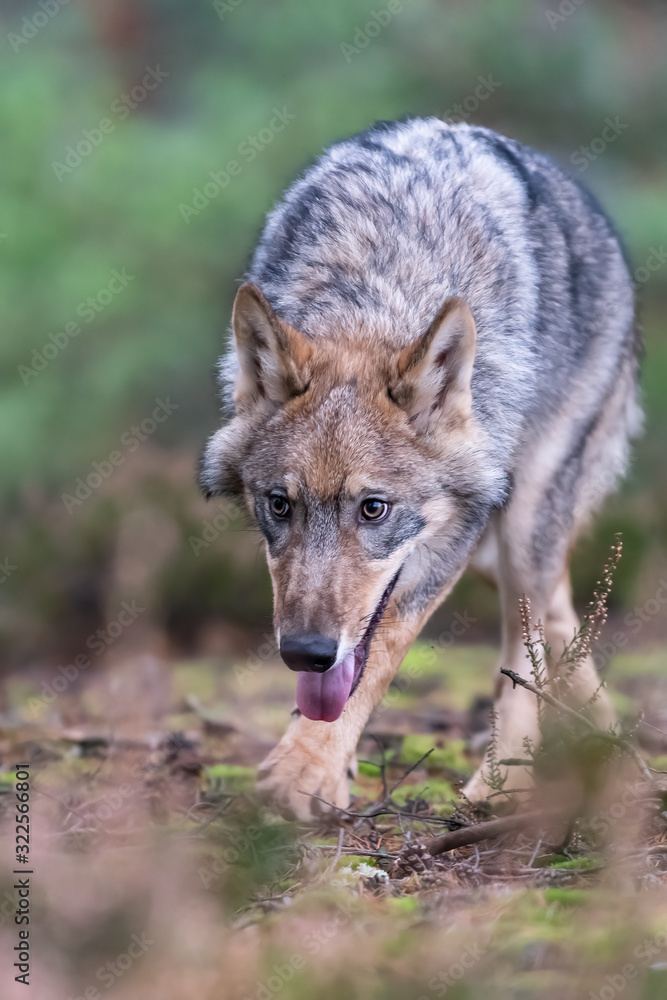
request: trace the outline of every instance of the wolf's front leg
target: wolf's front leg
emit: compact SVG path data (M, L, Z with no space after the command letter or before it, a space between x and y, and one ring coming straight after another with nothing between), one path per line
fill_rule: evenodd
M356 774L356 749L360 737L373 709L381 700L434 603L399 618L393 599L372 642L367 664L359 683L340 716L335 722L312 721L296 711L284 736L261 764L258 774L258 789L267 793L282 812L305 820L327 809L326 802L343 809L349 804L349 779Z
M430 614L447 597L463 570L463 564L454 570L443 560L445 569L438 573L434 567L435 560L417 552L411 563L406 563L401 578L402 590L394 593L373 637L367 663L359 683L336 722L313 721L296 712L285 735L261 764L258 774L258 789L267 792L282 812L307 820L327 808L326 802L343 809L349 804L349 779L356 774L356 748L368 719L385 694L400 665Z
M349 803L348 783L355 770L355 751L360 733L367 719L353 709L354 695L342 716L334 723L310 721L296 711L284 736L262 763L258 772L258 790L269 794L272 803L284 815L306 820L327 808L325 802L344 809Z
M394 619L386 632L374 638L366 667L356 690L350 698L340 717L335 722L311 721L296 710L284 736L261 764L258 774L258 790L267 792L282 813L306 820L327 809L326 802L343 809L349 804L349 779L356 774L356 746L374 707L380 702L422 623L417 621L412 626Z

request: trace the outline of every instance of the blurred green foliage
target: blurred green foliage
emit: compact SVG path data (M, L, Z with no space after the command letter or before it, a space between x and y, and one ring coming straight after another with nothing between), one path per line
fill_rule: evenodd
M323 5L263 0L191 4L183 0L148 0L65 6L29 39L24 19L35 14L30 2L11 0L2 16L5 55L0 64L0 127L5 153L0 162L0 308L5 322L1 351L0 459L13 535L4 542L8 556L24 548L26 532L62 533L46 510L63 512L61 497L118 449L125 465L124 435L151 415L156 399L169 399L179 407L141 446L172 453L185 447L194 455L217 421L213 367L224 340L231 302L264 215L294 175L328 144L377 120L413 114L456 115L455 106L471 99L481 78L494 80L492 93L470 112L470 118L550 152L574 171L570 157L601 134L607 116L628 126L580 175L603 200L624 235L637 268L661 257L667 202L665 176L667 11L663 4L589 1L553 22L558 3L523 0L448 2L409 0L384 25L365 30L380 10L348 1ZM667 348L661 335L667 283L667 260L639 284L648 350L645 384L648 429L625 489L612 503L575 571L578 595L589 593L612 531L624 528L627 545L616 598L620 607L654 591L667 545L663 444L667 430ZM192 605L206 604L199 564L183 533L180 563L166 590L188 592ZM122 97L142 82L148 68L166 77L130 109ZM473 584L463 584L458 601L489 617L493 608ZM85 533L106 487L67 517ZM233 159L241 169L220 191L204 186ZM270 610L266 578L257 558L252 563L264 612ZM292 116L282 130L266 135L275 108ZM99 508L99 531L112 537L117 528ZM53 541L43 544L44 560L61 558ZM165 483L165 507L173 507L173 488ZM39 561L23 561L35 581ZM82 140L91 146L85 155L75 152ZM47 605L54 588L45 584Z

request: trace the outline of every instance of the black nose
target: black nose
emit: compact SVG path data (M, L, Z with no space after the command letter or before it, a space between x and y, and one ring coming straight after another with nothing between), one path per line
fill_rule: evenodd
M335 663L338 644L335 640L313 633L288 635L281 638L280 647L280 653L284 661L293 671L306 671L323 672L330 668Z

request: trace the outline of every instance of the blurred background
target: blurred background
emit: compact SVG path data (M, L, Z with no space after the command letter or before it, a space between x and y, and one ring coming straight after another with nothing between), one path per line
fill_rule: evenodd
M248 997L335 1000L431 1000L446 993L472 944L476 955L450 996L558 999L622 994L628 1000L664 1000L665 987L665 817L667 813L667 615L667 342L664 319L667 302L667 5L636 0L339 0L329 3L281 0L4 0L0 17L0 477L0 834L9 831L0 859L0 947L9 997L25 995L11 971L16 960L15 764L30 761L32 787L32 995L41 1000L100 997L113 984L116 1000ZM271 591L260 539L234 507L201 499L194 480L198 453L219 422L214 367L226 340L233 298L265 216L286 185L330 143L381 119L429 114L483 124L549 153L593 189L615 220L630 250L647 350L643 378L647 424L626 481L577 550L573 574L580 609L589 599L616 531L625 541L597 663L611 659L609 686L624 727L645 718L637 739L663 784L641 837L642 869L600 868L599 839L632 840L649 794L613 760L619 786L596 813L597 835L573 839L574 860L526 838L504 856L467 847L432 877L391 876L365 862L457 823L455 793L479 761L486 741L498 629L496 595L466 577L414 647L362 740L353 800L372 817L389 784L397 814L345 830L294 831L252 803L256 766L283 730L294 700L294 677L277 658L271 626ZM143 952L125 977L136 941Z
M622 530L625 546L612 608L627 644L657 645L666 638L667 471L667 345L663 320L667 298L667 61L667 9L662 3L583 0L439 0L380 0L374 8L344 0L331 4L260 0L39 0L5 0L0 22L0 136L0 308L3 318L0 412L3 541L0 553L0 649L6 670L26 672L78 654L101 628L100 653L117 638L109 628L127 602L132 627L121 641L171 657L204 654L223 658L254 650L270 636L271 594L259 538L227 504L202 502L194 481L197 453L218 422L214 364L225 343L231 303L266 212L295 175L327 145L380 119L426 114L480 123L548 152L593 188L618 224L632 257L647 351L644 373L646 428L627 481L578 550L574 579L580 605L590 595L614 532ZM493 640L498 621L494 594L467 578L428 629L438 636L457 610L475 620L465 640Z

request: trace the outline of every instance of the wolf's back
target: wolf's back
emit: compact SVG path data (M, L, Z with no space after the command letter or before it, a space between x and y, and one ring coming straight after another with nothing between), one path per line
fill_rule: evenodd
M311 337L350 337L360 330L373 330L380 351L405 344L422 334L447 296L460 295L469 303L478 329L478 345L473 381L474 406L480 422L491 425L499 451L513 451L527 428L536 428L560 409L572 386L585 378L592 407L601 402L623 365L634 364L633 288L619 240L608 219L587 191L546 157L490 130L432 119L417 119L402 123L384 122L333 146L291 186L268 218L247 277L259 285L279 315ZM234 371L233 355L225 366L228 378Z

